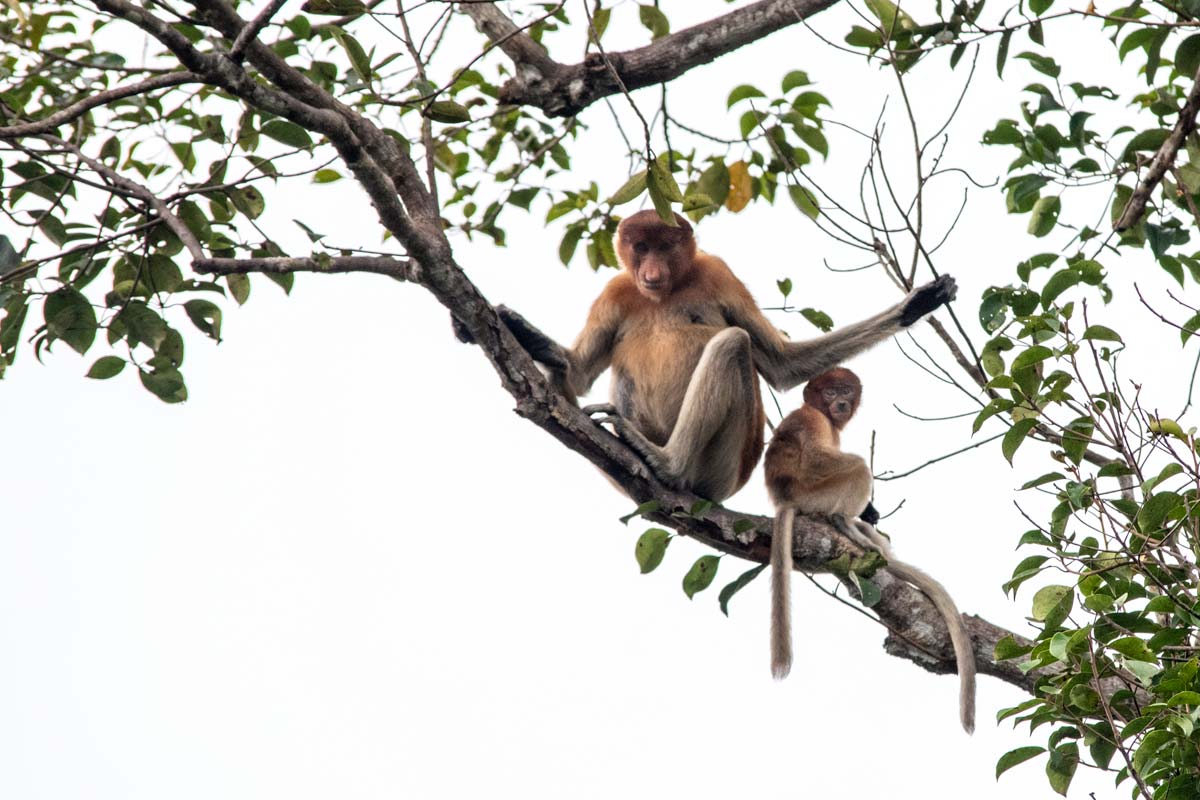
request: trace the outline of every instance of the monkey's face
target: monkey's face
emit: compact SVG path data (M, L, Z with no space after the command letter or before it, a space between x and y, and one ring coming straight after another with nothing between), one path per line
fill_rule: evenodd
M859 402L859 387L847 384L835 384L826 386L821 389L821 400L825 408L825 413L839 428L845 425L855 413Z
M681 218L676 218L681 224L677 227L668 226L659 219L654 211L642 211L624 221L620 227L618 249L621 260L634 276L637 287L642 294L658 302L669 295L690 267L695 254L695 245L690 226Z

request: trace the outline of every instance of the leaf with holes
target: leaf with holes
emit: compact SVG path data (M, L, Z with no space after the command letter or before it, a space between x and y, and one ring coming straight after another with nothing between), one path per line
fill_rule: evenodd
M222 313L220 308L210 301L199 299L193 299L183 305L189 318L198 329L218 342L221 340L220 333L222 318Z

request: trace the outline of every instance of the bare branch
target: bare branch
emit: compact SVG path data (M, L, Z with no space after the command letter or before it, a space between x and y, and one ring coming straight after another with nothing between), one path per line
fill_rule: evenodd
M37 135L49 132L81 116L91 109L108 104L121 99L165 88L202 81L201 76L189 71L179 71L153 77L137 83L119 87L96 93L78 102L35 121L0 127L0 139L11 139Z
M1145 174L1134 191L1114 228L1118 232L1126 230L1136 224L1141 217L1151 194L1163 178L1166 172L1174 163L1176 157L1186 138L1195 128L1195 119L1200 106L1200 69L1195 76L1193 86L1189 92L1172 132L1154 155Z
M307 257L229 258L204 258L193 261L193 269L199 273L222 275L255 273L284 274L300 272L337 273L361 272L385 275L403 281L414 280L418 272L417 264L409 260L385 257L354 256L348 257L311 256Z
M839 0L761 0L704 23L675 32L641 48L608 54L612 69L600 55L590 56L581 63L564 65L551 61L534 41L523 34L513 35L517 27L504 14L488 4L463 5L463 11L474 19L483 33L499 43L500 37L507 37L500 46L517 66L516 76L501 87L500 98L503 102L537 106L550 116L572 116L600 99L622 91L621 84L629 91L671 80L694 68L756 41L776 31L798 23L835 4Z
M287 0L273 0L268 6L238 33L229 51L229 58L239 60L250 42L256 38L274 15L280 10Z

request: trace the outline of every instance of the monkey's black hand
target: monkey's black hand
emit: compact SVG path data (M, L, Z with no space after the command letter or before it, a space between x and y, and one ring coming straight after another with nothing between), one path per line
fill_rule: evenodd
M877 525L880 519L880 515L871 502L868 502L866 508L858 515L861 520L873 526Z
M496 309L498 314L513 335L534 360L553 370L565 372L569 369L569 361L565 349L530 323L517 312L501 304Z
M901 312L900 323L902 327L907 327L913 324L927 314L954 299L957 289L955 280L949 275L942 275L933 281L918 288L910 293Z

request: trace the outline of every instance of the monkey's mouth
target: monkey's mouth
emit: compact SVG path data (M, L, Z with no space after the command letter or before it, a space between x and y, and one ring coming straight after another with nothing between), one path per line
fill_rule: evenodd
M664 279L654 281L644 280L642 282L643 289L653 292L659 292L665 290L667 287L668 282Z

